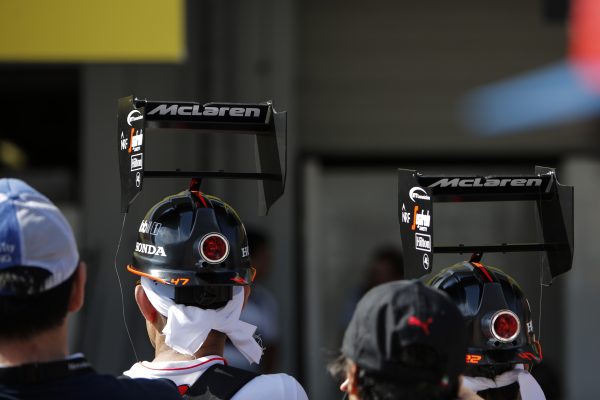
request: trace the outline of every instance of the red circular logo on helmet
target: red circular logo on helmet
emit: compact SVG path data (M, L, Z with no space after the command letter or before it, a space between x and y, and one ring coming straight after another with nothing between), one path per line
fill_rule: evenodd
M520 323L519 319L515 313L509 310L502 310L493 315L491 322L491 330L494 338L502 342L509 342L514 340L518 335L520 331Z
M205 236L201 241L200 246L200 252L204 260L210 263L219 263L226 259L228 255L229 251L229 245L227 239L222 235L218 233L210 233Z

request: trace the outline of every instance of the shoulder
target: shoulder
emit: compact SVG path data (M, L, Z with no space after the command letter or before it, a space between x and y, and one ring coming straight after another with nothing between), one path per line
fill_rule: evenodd
M307 400L308 398L305 391L295 378L289 375L282 373L277 374L268 374L260 375L253 379L235 394L232 400L239 400L261 398L266 398L276 400Z
M155 399L163 399L168 400L175 399L182 400L176 387L172 382L165 379L122 378L118 378L108 375L101 375L99 374L90 380L88 387L92 390L95 388L104 393L113 392L117 396L111 396L111 399L144 399L148 400Z
M110 375L98 374L93 372L84 375L74 376L38 385L30 385L26 387L4 388L0 386L0 393L13 395L13 398L17 399L72 400L82 399L91 400L134 400L138 399L151 400L159 399L170 400L182 400L174 384L168 381L162 380L134 379L119 379ZM7 398L0 395L0 399Z

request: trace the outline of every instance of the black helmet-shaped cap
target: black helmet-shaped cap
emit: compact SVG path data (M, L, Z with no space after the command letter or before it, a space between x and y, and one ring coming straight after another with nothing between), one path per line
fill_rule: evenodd
M501 270L487 267L477 262L461 262L443 270L429 281L430 285L446 292L460 309L467 322L469 337L467 360L467 366L476 367L485 366L509 367L514 364L531 364L540 362L542 357L541 348L535 338L529 303L516 281Z
M226 301L231 298L231 286L250 284L254 277L254 270L251 266L247 238L245 228L236 211L230 206L219 198L191 189L167 197L152 207L141 222L133 256L132 264L127 266L128 271L151 279L158 283L161 292L181 304L206 305L212 303L198 298L198 290L194 294L188 289L201 287L202 297L206 297L207 292L216 300Z

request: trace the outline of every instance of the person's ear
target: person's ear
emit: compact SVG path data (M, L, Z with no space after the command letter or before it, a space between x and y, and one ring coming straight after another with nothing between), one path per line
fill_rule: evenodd
M349 390L349 394L354 395L358 395L358 377L359 369L357 365L358 364L352 363L350 367L350 375Z
M350 362L346 370L346 378L344 382L340 386L340 390L347 393L351 398L355 398L358 394L358 367L354 362Z
M244 287L243 285L244 291L244 301L243 306L245 306L247 304L249 296L251 292L251 288L250 285L245 285Z
M153 325L156 321L158 312L151 303L148 298L142 286L138 284L135 288L135 299L140 311L145 319Z
M67 310L69 312L75 312L79 310L83 306L85 295L85 285L87 277L87 267L85 263L81 261L76 269L72 287L69 299Z

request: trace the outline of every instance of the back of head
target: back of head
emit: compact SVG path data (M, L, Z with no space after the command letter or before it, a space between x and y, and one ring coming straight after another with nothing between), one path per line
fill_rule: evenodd
M131 272L154 281L158 294L169 298L177 304L215 309L221 307L232 298L232 286L241 286L251 284L254 274L250 261L248 242L244 226L235 210L219 198L192 190L188 190L167 197L152 207L141 222L132 262L127 268Z
M271 241L268 235L263 231L258 229L252 228L247 228L248 243L253 253L267 249L271 246Z
M64 321L74 277L79 261L79 257L73 233L68 223L56 206L40 193L21 180L4 178L0 180L0 320L8 322L3 324L0 330L0 339L25 339L57 326Z
M402 252L394 246L387 245L378 248L375 250L370 259L368 267L368 272L365 291L375 286L388 282L396 280L404 279L404 264Z
M443 293L428 287L417 281L396 281L380 285L367 292L359 302L352 319L345 333L342 348L342 354L356 364L359 370L358 379L359 392L361 400L394 398L411 399L438 399L455 398L458 387L458 378L464 369L464 360L466 348L466 333L462 315L450 299Z
M490 378L512 369L515 364L533 364L541 361L541 348L535 337L529 304L517 282L501 270L488 267L476 262L462 262L443 270L431 279L429 284L446 292L458 306L467 321L469 339L467 360L467 375L486 377Z
M155 310L166 318L165 326L153 326L157 330L161 330L166 345L182 354L193 355L198 352L211 332L220 332L229 337L233 343L249 361L258 363L263 350L252 338L257 327L238 321L247 291L242 288L251 284L256 271L250 265L250 255L245 227L234 209L217 197L201 193L193 185L191 189L165 198L150 209L141 223L132 263L127 267L130 272L139 275L144 292Z

